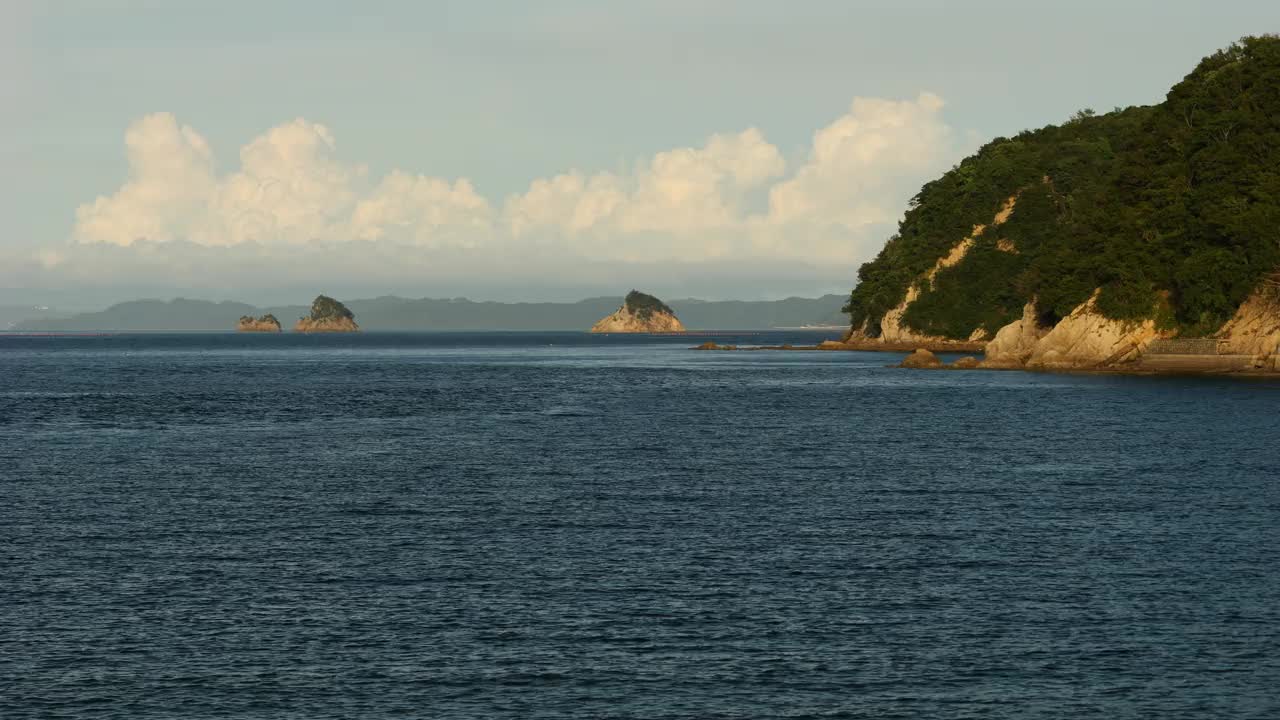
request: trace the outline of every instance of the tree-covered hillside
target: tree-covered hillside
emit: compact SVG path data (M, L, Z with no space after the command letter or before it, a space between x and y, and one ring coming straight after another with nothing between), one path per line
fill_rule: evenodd
M332 298L322 294L315 299L312 304L309 319L314 320L330 320L353 319L354 315L344 304Z
M1063 124L994 140L940 178L925 185L913 200L897 233L874 260L862 266L847 308L854 326L875 336L884 313L901 303L912 283L920 283L920 298L910 306L902 322L923 333L962 339L981 326L991 333L1021 315L1023 304L1035 298L1043 323L1055 323L1099 289L1098 310L1115 319L1157 318L1165 326L1176 324L1185 335L1214 332L1267 274L1280 268L1280 36L1247 37L1205 59L1156 106L1123 108L1101 115L1085 109ZM978 224L988 224L1010 197L1017 197L1014 211L1005 223L985 229L961 262L938 272L932 284L920 279Z
M662 313L674 316L674 311L666 304L656 297L633 289L626 295L624 303L627 309L642 320L647 320L657 313Z

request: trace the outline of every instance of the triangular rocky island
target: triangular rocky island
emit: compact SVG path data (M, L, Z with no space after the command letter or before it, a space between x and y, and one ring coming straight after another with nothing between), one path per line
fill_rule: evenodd
M685 332L685 327L666 303L653 296L633 289L627 295L622 306L616 311L597 322L591 329L591 333L648 333Z
M313 301L309 315L299 319L295 325L294 331L307 333L324 332L358 332L359 328L354 319L354 314L341 302L322 294Z

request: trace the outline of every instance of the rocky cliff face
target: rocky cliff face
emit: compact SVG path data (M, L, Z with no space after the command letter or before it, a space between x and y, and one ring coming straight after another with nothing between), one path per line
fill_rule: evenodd
M1227 354L1250 355L1263 363L1254 365L1260 367L1266 363L1275 369L1277 356L1280 352L1280 288L1267 283L1250 297L1237 311L1230 321L1223 327L1218 336L1220 340L1220 352Z
M1096 294L1051 328L1038 325L1034 302L1025 306L1022 318L1001 328L987 347L983 368L1020 368L1054 370L1119 368L1137 360L1152 341L1166 335L1157 329L1154 321L1128 322L1106 318L1096 309Z
M844 337L845 342L856 343L876 342L888 345L903 344L918 344L941 348L957 342L943 337L924 334L911 329L902 320L913 303L919 299L921 285L932 285L938 273L961 262L974 246L975 240L989 229L997 228L1008 220L1015 208L1017 196L1010 196L988 225L975 225L968 236L955 245L946 256L940 258L930 270L907 290L906 296L897 306L885 313L878 326L872 328L864 327L855 329ZM976 327L968 340L975 341L985 339L985 331Z
M310 314L298 320L294 327L295 332L355 332L360 329L355 322L353 313L340 302L324 295L320 295L313 301Z
M986 346L984 359L980 366L991 368L1022 368L1034 353L1037 345L1050 329L1038 326L1035 303L1027 303L1024 307L1023 314L1020 319L1001 328Z
M1122 366L1137 360L1148 345L1163 334L1156 329L1155 321L1129 322L1106 318L1095 307L1096 292L1094 297L1059 322L1037 342L1025 365L1032 369L1090 369Z
M1133 369L1188 372L1211 372L1229 370L1233 365L1226 361L1229 355L1245 359L1240 368L1265 371L1280 371L1280 288L1265 283L1237 311L1216 335L1217 353L1197 362L1194 358L1184 358L1180 365L1163 368L1140 362L1153 341L1169 337L1174 333L1159 330L1153 320L1126 322L1107 318L1097 311L1095 304L1097 294L1051 328L1038 325L1034 303L1027 304L1021 319L1002 328L987 346L982 368L1021 368L1041 370L1118 370Z
M616 311L597 322L591 329L591 333L639 333L684 332L685 328L670 307L655 297L633 290L627 296L622 306Z
M279 333L282 329L278 320L272 314L267 314L257 318L250 316L241 316L236 327L238 332L270 332Z

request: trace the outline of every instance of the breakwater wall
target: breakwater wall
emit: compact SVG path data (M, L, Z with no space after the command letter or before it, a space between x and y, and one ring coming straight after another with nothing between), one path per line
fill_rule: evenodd
M1230 353L1226 341L1211 338L1169 339L1152 341L1138 362L1139 366L1146 371L1201 373L1208 372L1238 372L1256 370L1276 370L1276 357L1238 354Z

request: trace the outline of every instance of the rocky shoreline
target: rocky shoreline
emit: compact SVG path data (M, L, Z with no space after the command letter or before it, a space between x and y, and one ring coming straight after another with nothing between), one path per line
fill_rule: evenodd
M1268 282L1256 289L1225 324L1209 337L1182 338L1172 323L1160 324L1154 319L1127 321L1107 317L1098 307L1099 289L1065 317L1045 322L1035 301L1026 303L1020 318L1002 327L987 340L976 329L967 342L938 337L915 335L898 323L915 298L909 294L897 311L887 314L877 327L855 327L840 341L826 341L816 349L939 353L943 352L982 353L972 366L983 369L1020 369L1038 371L1101 372L1123 374L1211 374L1280 375L1280 285ZM909 367L937 367L920 357Z
M1270 378L1280 379L1280 369L1273 366L1250 366L1246 361L1247 356L1216 356L1220 358L1231 358L1226 362L1185 360L1177 364L1160 364L1149 362L1114 366L1030 367L991 363L972 356L964 356L949 364L936 356L937 352L954 353L954 348L932 349L922 347L911 351L907 359L890 367L913 369L1012 371L1147 376L1216 376ZM762 351L818 352L833 351L900 353L908 351L902 347L852 345L829 340L821 345L747 346L704 344L690 349L701 351L743 352Z
M900 343L847 342L828 340L816 345L745 346L720 345L710 341L690 349L701 351L727 351L857 352L910 353L904 360L890 367L914 369L1016 371L1146 376L1212 376L1227 377L1280 378L1280 358L1270 355L1216 352L1218 348L1229 348L1226 341L1208 340L1168 341L1168 347L1157 346L1125 363L1065 365L1032 365L993 361L985 356L980 346L975 350L972 343L927 343L913 347ZM1182 347L1179 342L1213 347L1215 352L1205 352L1202 348L1192 348L1197 352L1178 352ZM939 353L957 354L977 351L981 356L965 355L950 363L938 357Z

